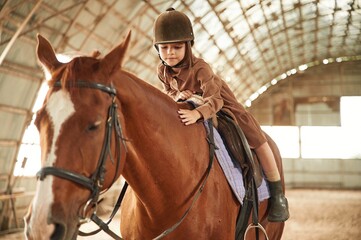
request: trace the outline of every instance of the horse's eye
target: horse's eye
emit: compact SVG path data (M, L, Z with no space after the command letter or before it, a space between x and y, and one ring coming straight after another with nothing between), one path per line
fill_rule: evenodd
M101 123L101 121L97 121L91 124L87 127L87 131L94 131L98 129Z

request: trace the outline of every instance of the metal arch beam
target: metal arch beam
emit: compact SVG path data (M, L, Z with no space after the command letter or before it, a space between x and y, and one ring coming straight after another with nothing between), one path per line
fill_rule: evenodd
M149 40L152 41L152 38L145 32L139 27L131 21L127 20L127 18L125 17L119 12L113 9L110 9L111 12L125 24L134 29L138 32L144 37ZM144 14L138 14L141 16ZM135 19L133 18L132 18L133 20ZM133 47L135 47L134 44Z
M250 21L248 17L247 16L246 11L243 6L241 1L238 2L242 11L242 13L250 30L250 33L256 45L259 52L260 52L261 58L263 62L267 72L268 76L272 77L270 76L272 75L270 71L269 66L263 55L261 50L260 47L259 41L258 41L256 36L255 36L253 27L250 23ZM260 82L259 83L261 86L265 83Z
M99 24L106 15L106 14L109 10L113 8L113 7L116 3L116 1L115 1L110 5L106 5L105 3L106 9L101 12L103 13L98 13L96 19L96 21L94 21L91 28L89 29L90 31L86 33L86 35L83 41L80 45L80 49L82 49L85 44L90 36L94 33L94 31Z
M143 16L144 18L145 12L150 8L146 9L148 3L148 5L151 3L145 2L146 3L139 7L139 11L137 11L133 12L138 16L134 17L134 16L130 17L131 20L129 20L121 13L113 9L109 10L123 23L131 27L133 32L133 29L143 37L151 42L153 41L152 37L147 34L146 30L140 29L142 28L138 26L133 22L135 22L137 17L140 21ZM129 55L129 59L137 63L139 66L143 66L143 69L137 70L140 68L136 67L132 68L133 72L139 73L144 71L144 67L150 71L154 71L154 70L153 66L141 60L142 58L141 56L145 54L147 49L148 49L148 46L139 46L145 41L141 41L133 40L132 41L131 47L133 51L137 49L139 54L135 54ZM143 13L139 13L140 10Z
M332 23L330 25L330 35L333 36L334 32L335 21L336 11L333 11L332 14ZM330 51L332 48L332 39L333 38L329 37L327 43L327 54L330 55L331 55L331 51Z
M3 73L18 77L24 79L25 79L36 82L40 82L43 80L41 76L39 75L34 74L34 72L40 72L38 68L32 68L28 66L22 65L15 63L7 61L4 61L2 65L0 67L0 72Z
M221 52L223 52L217 43L214 37L208 31L204 25L204 24L199 21L199 25L202 27L203 31L204 31L208 34L209 38L217 48L220 54L221 53L223 55L229 65L229 66L233 66L233 63L226 55ZM188 5L182 1L182 3L187 10L188 11L195 17L194 13L193 13ZM215 14L217 17L217 13L214 11L213 11ZM212 11L212 7L210 4L211 9ZM201 53L198 54L202 55Z
M316 6L315 12L316 16L313 20L314 20L315 28L314 32L313 33L315 39L314 48L314 53L316 56L319 55L318 43L319 41L318 37L319 23L319 16L320 18L319 9L317 5L318 3L317 1L314 3Z
M9 13L8 12L4 11L8 9L8 6L10 1L6 1L2 8L1 7L0 14L0 19L1 19L5 16L7 16L5 15Z
M0 146L3 147L16 147L20 145L20 141L18 141L11 139L0 139Z
M75 16L78 17L78 16L85 7L86 3L86 1L82 1L82 2L77 3L61 11L59 11L51 16L51 18L58 15L61 17L63 17L65 20L70 22L70 23L64 32L65 33L62 33L64 37L61 40L58 45L55 49L60 51L64 48L63 45L66 45L66 40L65 36L67 36L68 31L71 29L75 22L73 18L73 20L68 18L65 16L63 16L63 13L74 7L78 5L83 4L76 13ZM46 7L48 7L47 4ZM53 11L53 9L50 10Z
M271 45L275 54L277 62L278 62L278 72L279 72L283 71L280 69L284 69L284 67L282 61L280 60L280 56L277 50L276 44L274 39L274 35L272 35L271 30L269 24L269 23L267 20L267 18L263 4L259 3L261 10L262 8L262 13L265 20L265 23L264 23L267 29L268 34L271 42ZM271 75L273 72L271 68L270 70L270 78L275 77ZM268 64L268 63L265 59L267 66ZM282 11L282 15L284 15L283 13ZM283 19L283 23L284 25L284 21ZM279 3L282 4L282 2ZM262 52L261 53L263 56ZM263 82L262 84L264 84ZM292 59L291 60L292 62Z
M303 36L304 34L304 33L303 31L301 37L302 47L302 53L303 61L301 62L307 62L305 54L306 51L305 46L305 41ZM302 19L303 16L302 11L302 7L301 3L297 3L299 4L294 4L294 7L297 8L298 8L299 18L300 19ZM303 26L302 25L303 21L302 20L299 24L299 26L301 30L302 32L303 30Z
M26 116L31 114L31 111L27 109L23 108L16 107L8 105L0 104L0 112L5 112L17 114L21 115L25 115Z
M108 41L104 38L96 34L90 30L86 27L75 21L75 19L71 19L63 14L63 11L58 11L52 7L47 4L44 3L43 6L47 11L51 13L55 16L56 15L68 22L71 23L67 29L67 32L61 34L68 37L68 30L70 30L72 26L73 27L77 29L83 33L89 35L93 40L106 47L109 48L113 45ZM66 43L70 47L75 50L81 50L73 46L70 46L69 43ZM80 16L79 15L81 11L80 9L76 16ZM61 46L65 43L63 42L62 42L58 45ZM84 1L80 3L86 3L86 1ZM85 8L84 4L82 9Z
M354 7L355 3L355 0L354 0L350 3L349 4L350 8L351 9L347 10L348 14L346 27L345 32L349 33L349 27L352 21L352 16L351 11ZM343 38L342 45L346 45L346 40L348 36L348 34L345 34Z
M222 25L224 29L227 33L229 37L232 41L233 43L233 47L235 47L239 56L243 59L246 64L246 65L251 71L249 72L254 72L253 69L252 65L248 59L242 54L240 50L239 45L231 35L230 36L229 28L226 27L226 23L221 19L215 8L216 6L216 5L209 2L210 6ZM249 81L246 81L242 84L247 88L251 88ZM233 67L234 73L242 75L242 74L240 71L240 69L237 69ZM230 83L230 86L235 89L235 84ZM229 66L233 66L233 63L231 63L227 62L231 65ZM238 86L240 85L238 81L237 87ZM225 54L224 55L227 60L228 60Z
M45 22L58 16L64 20L65 21L71 22L71 19L68 18L64 16L61 14L69 10L82 3L85 3L85 1L83 0L83 2L78 2L66 8L56 12L49 16L49 17L42 19L42 21L37 23L38 24L33 25L33 27L29 28L25 31L24 31L18 36L27 39L29 42L34 40L27 37L26 34L35 30L39 28L39 27L43 27L49 29L50 31L57 32L57 30L48 26L45 25ZM46 3L42 3L42 6L40 7L47 8L48 8L48 5ZM19 23L9 18L6 19L14 22L14 25L18 25ZM7 40L0 42L0 45L4 44L10 41L11 40ZM10 30L7 30L9 33L10 34Z
M25 27L28 22L33 15L40 6L43 0L39 0L30 12L26 18L22 23L13 36L10 41L5 48L0 57L0 64L1 66L6 56L15 42L22 31Z
M11 12L11 11L19 6L21 6L25 1L17 3L12 9L9 7L8 6L10 2L11 1L7 1L6 0L5 5L4 4L0 11L0 19L1 21L4 17L5 16Z
M292 55L292 48L291 48L289 32L285 29L287 29L286 23L285 12L283 4L283 1L280 2L280 7L282 15L282 23L283 27L286 40L287 48L287 53L290 60L292 66L296 66L295 65Z
M28 35L23 35L23 33L18 36L18 40L23 41L28 43L32 43L36 41L34 39L27 36ZM15 32L15 31L12 30L4 27L1 30L5 33L11 36L13 36ZM5 45L5 44L10 42L11 38L9 38L2 41L0 41L0 46ZM19 25L19 23L9 18L5 18L10 22L11 22L15 25Z

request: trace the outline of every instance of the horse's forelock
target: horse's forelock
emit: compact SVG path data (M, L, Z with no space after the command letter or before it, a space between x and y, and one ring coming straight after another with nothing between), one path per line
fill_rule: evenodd
M58 79L61 79L64 72L67 66L65 63L64 65L63 65L59 68L55 70L52 74L51 79L47 81L49 88L53 87L55 83L56 82L60 80Z
M62 88L65 90L67 85L71 85L71 83L76 81L77 77L79 77L80 68L81 62L81 57L76 57L53 72L52 77L48 82L49 87L53 87L56 82L60 81L61 83Z
M64 90L68 84L72 84L71 83L75 82L76 78L76 69L74 69L76 65L75 62L76 62L76 58L66 65L66 66L64 70L60 79L61 85Z

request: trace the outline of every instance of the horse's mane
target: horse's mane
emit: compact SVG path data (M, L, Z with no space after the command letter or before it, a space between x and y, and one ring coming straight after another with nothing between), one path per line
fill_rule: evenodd
M146 95L153 98L150 101L154 102L158 100L172 108L189 108L190 106L189 104L182 102L176 102L162 90L158 88L146 81L140 78L133 73L123 69L119 69L121 70L114 76L113 82L120 81L125 77L130 79L130 81L134 83L140 87L143 91L147 93Z

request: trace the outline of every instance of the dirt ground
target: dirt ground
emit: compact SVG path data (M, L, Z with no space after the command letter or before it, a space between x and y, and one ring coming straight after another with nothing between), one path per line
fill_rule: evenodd
M286 223L282 240L340 240L361 239L361 191L341 190L322 190L290 189L286 194L289 201L291 218ZM19 240L24 238L20 232L16 234L0 235L0 240ZM84 238L77 238L80 240L86 239L95 240L111 240L111 238L104 233L100 233L92 237ZM119 233L119 219L114 219L111 225L112 230ZM89 226L83 227L88 229L93 227L90 222Z
M334 190L294 190L288 190L286 194L289 201L291 218L286 223L282 240L299 240L303 239L312 240L327 240L331 239L336 240L342 240L361 239L361 191L348 191L342 190L338 191Z

